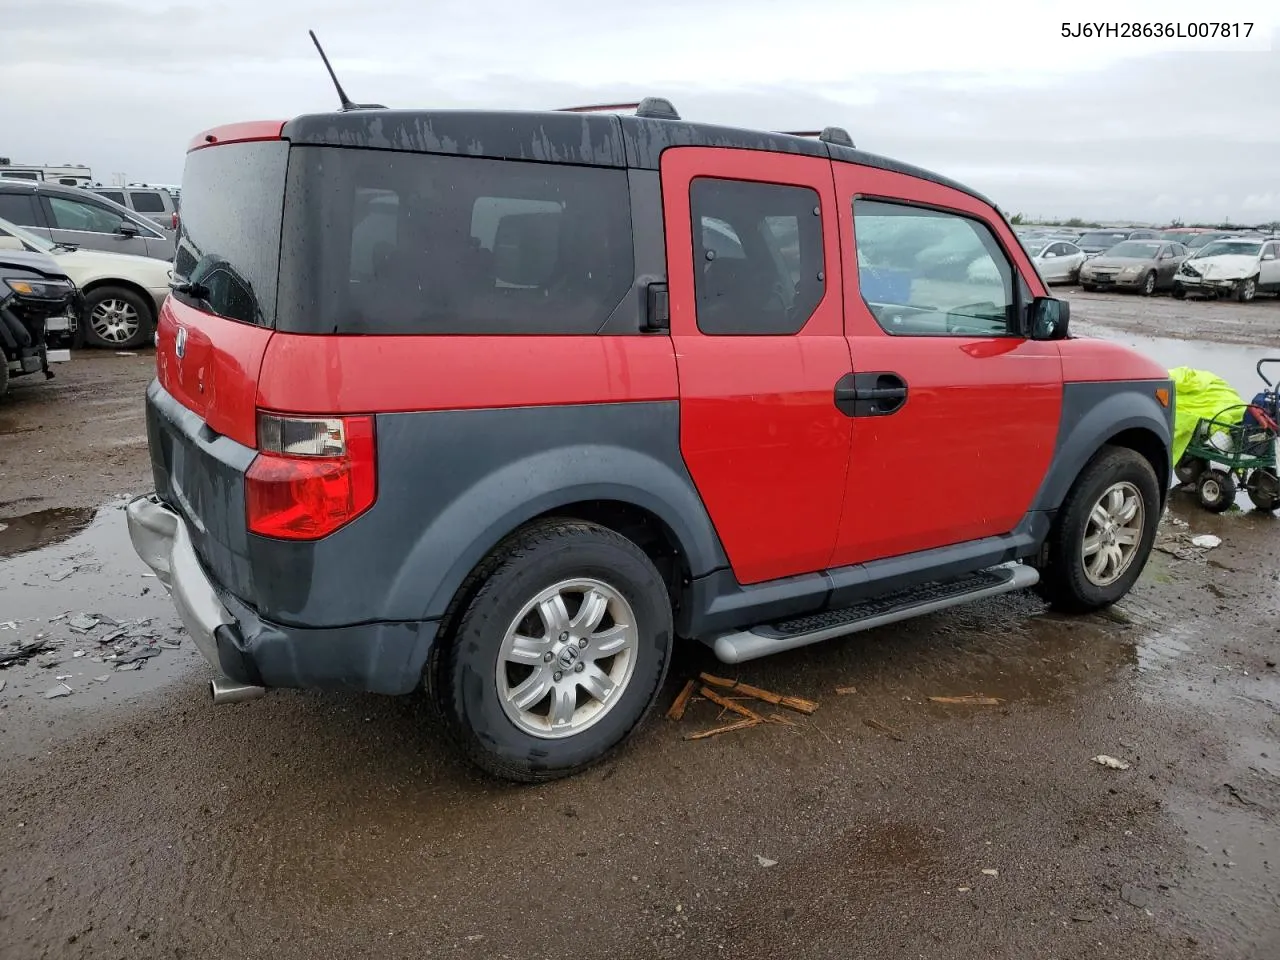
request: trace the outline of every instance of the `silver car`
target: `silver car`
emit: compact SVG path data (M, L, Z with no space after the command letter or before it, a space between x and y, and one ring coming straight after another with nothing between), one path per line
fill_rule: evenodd
M166 231L158 224L87 190L41 182L0 179L0 217L53 242L72 244L82 248L137 255L172 261L175 249L174 234Z
M154 187L143 184L134 184L126 187L96 185L84 188L102 197L154 221L168 232L176 231L178 226L178 200L168 188Z
M1128 289L1149 297L1158 290L1173 288L1175 271L1187 256L1187 250L1181 243L1155 240L1136 240L1130 239L1117 244L1098 256L1087 260L1079 274L1079 281L1084 290Z

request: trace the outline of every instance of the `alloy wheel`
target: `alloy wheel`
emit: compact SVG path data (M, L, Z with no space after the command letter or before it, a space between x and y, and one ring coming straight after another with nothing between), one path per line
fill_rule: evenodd
M125 300L117 298L106 298L97 303L90 314L90 325L96 335L106 343L119 344L128 342L138 334L141 322L137 310Z
M1085 528L1082 546L1082 554L1085 576L1096 586L1107 586L1119 579L1129 568L1137 554L1143 535L1145 511L1142 495L1134 484L1123 481L1109 486L1092 508Z

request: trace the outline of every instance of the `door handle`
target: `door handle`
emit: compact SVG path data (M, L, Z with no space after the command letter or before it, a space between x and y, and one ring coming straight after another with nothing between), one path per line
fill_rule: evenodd
M846 373L835 385L834 403L838 410L848 417L886 416L895 413L905 405L908 397L908 388L904 379L893 372Z

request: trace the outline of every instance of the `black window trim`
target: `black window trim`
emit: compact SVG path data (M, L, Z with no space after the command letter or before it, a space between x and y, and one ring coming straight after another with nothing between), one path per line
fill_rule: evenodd
M689 177L685 198L685 205L689 215L691 245L688 254L693 267L693 294L695 327L699 336L710 337L796 337L802 334L818 313L830 294L831 286L827 279L832 271L825 231L825 214L821 190L808 183L736 176L726 176L709 173L696 173ZM709 180L767 186L789 187L810 190L817 198L819 234L821 240L823 271L821 296L814 305L809 315L797 330L788 333L761 333L749 331L735 332L708 332L703 329L697 313L697 276L698 266L697 251L699 224L695 224L692 198L693 186L699 180ZM838 251L836 268L841 270Z
M850 227L853 233L853 270L858 274L856 216L854 205L860 200L910 207L954 216L979 223L986 228L1004 255L1013 273L1014 279L1012 295L1017 330L988 335L990 339L1030 339L1025 331L1027 307L1030 301L1024 297L1024 291L1030 295L1030 289L1002 237L983 216L945 205L887 195L855 192L849 198ZM907 338L930 338L959 339L965 336L983 340L983 335L940 333L896 333L882 326L863 295L860 274L857 279L859 298L868 310L879 329L889 336ZM1040 274L1033 257L1025 255L1042 287L1048 292L1051 288ZM998 210L992 207L993 212L1003 219Z

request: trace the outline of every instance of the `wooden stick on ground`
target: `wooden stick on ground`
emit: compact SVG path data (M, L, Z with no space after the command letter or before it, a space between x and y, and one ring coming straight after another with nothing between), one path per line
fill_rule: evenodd
M753 721L764 722L764 718L740 703L722 696L703 684L699 691L700 695L722 707Z
M999 698L975 695L966 695L962 696L931 696L927 699L933 702L943 704L992 706L1001 704L1003 700Z
M753 720L743 719L730 724L693 734L687 735L682 739L687 741L698 740L738 730L746 729L759 725L759 721Z
M677 721L682 719L689 702L698 684L692 679L687 682L673 702L666 715L668 719Z
M738 692L777 706L781 706L808 715L813 714L818 708L818 703L802 698L782 695L747 684L724 678L713 676L704 672L699 675L701 680L709 685Z
M898 732L892 728L873 718L864 718L864 724L885 733L895 740L903 742L905 738Z

